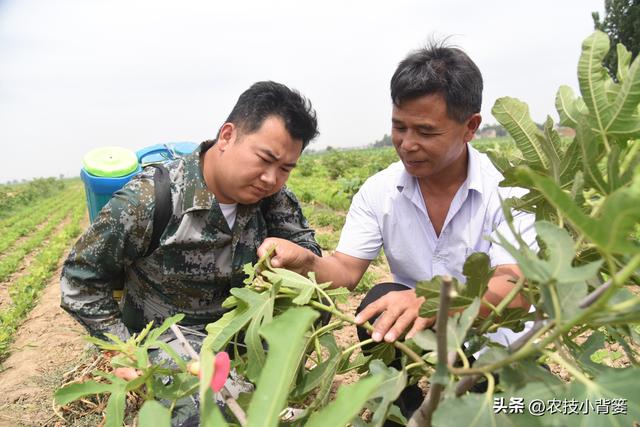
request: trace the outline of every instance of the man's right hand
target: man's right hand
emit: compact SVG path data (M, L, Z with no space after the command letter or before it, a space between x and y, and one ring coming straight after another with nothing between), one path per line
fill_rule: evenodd
M396 340L409 328L406 338L411 338L418 332L434 324L434 318L425 318L419 317L419 311L420 307L424 301L424 297L418 297L413 289L409 289L404 291L396 291L390 292L367 306L356 316L356 323L362 324L379 314L373 326L374 328L372 335L373 340L377 342L384 340L388 342L392 342Z
M272 266L278 268L286 268L305 275L308 271L312 271L316 255L309 250L285 239L269 237L265 239L257 250L258 257L261 257L267 253L270 248L275 247L270 260Z

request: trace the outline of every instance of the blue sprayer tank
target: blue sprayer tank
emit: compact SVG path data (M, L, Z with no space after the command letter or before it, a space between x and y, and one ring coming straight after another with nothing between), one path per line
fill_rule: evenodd
M141 149L135 152L119 147L104 147L95 149L87 153L83 159L83 166L80 172L80 176L84 184L90 220L92 223L102 208L110 199L115 192L121 188L147 164L168 162L177 158L185 156L193 152L198 145L191 142L176 142L164 144L156 144Z

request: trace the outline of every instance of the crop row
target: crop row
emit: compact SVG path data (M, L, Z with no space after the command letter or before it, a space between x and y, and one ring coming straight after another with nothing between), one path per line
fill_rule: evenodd
M35 201L64 189L69 181L53 178L38 178L24 184L10 185L0 185L0 219L10 215L12 210L32 204Z
M0 254L8 248L12 246L18 239L30 233L41 224L44 223L51 214L51 212L59 210L68 204L68 200L78 193L77 188L72 188L59 194L57 199L51 200L39 210L34 210L12 225L4 230L0 239Z
M66 209L58 209L49 219L45 226L33 233L23 242L12 249L10 254L0 259L0 282L4 281L8 277L15 272L18 267L25 256L40 245L51 236L51 235L72 210L78 209L78 205L84 206L82 197L76 197L68 202Z
M81 203L74 207L71 216L71 221L56 235L50 239L49 244L42 248L28 268L29 272L12 283L9 289L11 303L0 312L0 361L7 356L9 346L18 327L24 318L35 305L41 291L46 285L49 279L58 266L60 259L70 244L81 232L80 222L85 215L85 208Z

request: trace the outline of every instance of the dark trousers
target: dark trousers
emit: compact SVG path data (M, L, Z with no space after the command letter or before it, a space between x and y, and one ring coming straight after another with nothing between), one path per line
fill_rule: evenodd
M402 392L399 397L394 403L399 407L402 414L408 419L420 406L424 398L421 389L416 385L408 385ZM371 288L362 301L355 314L360 312L367 306L390 292L397 291L404 291L410 288L398 283L390 282L378 284ZM469 391L473 393L485 393L487 389L487 385L486 381L481 381L472 387ZM369 332L363 328L359 327L357 329L358 338L361 342L370 338ZM402 369L400 361L400 352L396 349L396 357L390 365L388 365L397 369ZM370 344L362 347L363 353L367 354L376 344ZM383 426L388 427L400 426L398 424L388 420ZM469 361L472 365L475 360L473 356L469 356ZM499 376L494 374L496 385L499 381ZM377 316L368 320L373 324L377 318Z
M409 419L413 412L418 409L423 400L423 394L421 389L416 385L408 385L402 392L399 397L394 403L399 407L402 414ZM360 312L367 306L390 292L397 291L403 291L411 289L403 285L396 283L387 282L378 284L371 288L362 301L355 314ZM369 332L358 326L357 331L358 337L361 342L370 338ZM400 353L396 349L396 357L389 366L393 367L399 370L402 369L400 361ZM383 426L388 427L399 426L400 424L387 420ZM362 347L363 352L367 354L375 344L370 344ZM370 323L374 323L377 317L370 318Z

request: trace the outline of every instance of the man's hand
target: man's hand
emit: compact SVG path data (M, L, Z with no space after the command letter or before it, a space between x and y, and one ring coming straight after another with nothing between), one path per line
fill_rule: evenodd
M423 318L418 316L420 307L425 300L424 297L418 297L413 289L409 289L405 291L396 291L390 292L366 307L356 316L356 323L360 324L364 323L377 314L382 313L375 322L372 337L374 341L379 342L383 339L388 342L392 342L398 339L407 328L413 324L406 336L407 339L411 338L418 332L425 329L433 324L435 320L434 318Z
M270 262L273 267L280 268L286 268L297 272L301 274L305 274L312 269L315 257L317 257L312 252L290 241L283 239L270 237L265 239L257 250L258 257L262 257L271 248L275 246L274 252L272 253Z

